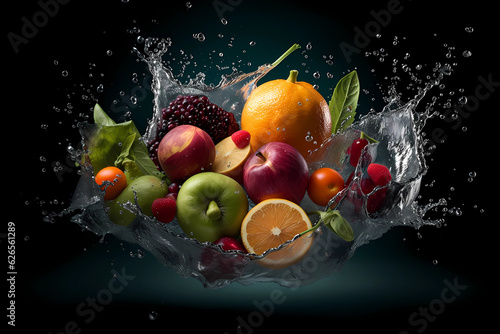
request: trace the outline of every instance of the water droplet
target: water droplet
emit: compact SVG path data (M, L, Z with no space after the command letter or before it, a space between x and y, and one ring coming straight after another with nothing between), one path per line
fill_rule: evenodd
M193 34L193 38L194 38L201 42L205 41L205 36L204 34L200 32L201 33Z
M467 57L466 58L471 56L472 54L472 52L468 50L465 50L462 54L463 57Z
M376 34L375 38L376 36L376 38L380 38L383 36L380 34Z
M255 46L256 44L256 42L254 41L252 41L248 44L251 46Z
M149 320L156 320L158 315L156 311L151 311L149 314Z
M101 91L102 93L104 89L103 84L99 84L97 88L97 92L101 93Z

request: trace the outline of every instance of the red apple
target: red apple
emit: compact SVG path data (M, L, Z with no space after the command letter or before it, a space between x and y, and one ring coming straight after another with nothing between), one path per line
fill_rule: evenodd
M176 127L168 132L161 141L158 148L158 156L159 162L164 172L171 182L181 183L193 175L203 171L210 171L215 158L215 146L210 136L203 130L197 127L190 125L182 125Z
M307 164L302 155L295 148L288 144L280 142L270 142L259 149L249 158L245 164L243 172L244 186L250 199L256 204L264 200L274 198L279 198L286 199L298 204L300 203L305 194L308 182L308 169Z

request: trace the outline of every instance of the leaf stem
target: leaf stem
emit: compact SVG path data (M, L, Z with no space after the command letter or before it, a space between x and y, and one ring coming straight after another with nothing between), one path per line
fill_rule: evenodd
M281 61L282 61L289 55L294 51L300 48L300 45L298 44L294 44L282 55L275 61L270 65L273 67L277 66Z

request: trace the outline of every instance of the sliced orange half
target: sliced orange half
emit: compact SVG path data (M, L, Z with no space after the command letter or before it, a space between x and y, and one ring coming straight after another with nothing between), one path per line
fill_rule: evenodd
M246 161L251 154L251 144L248 145L242 149L240 149L236 146L231 137L227 137L220 142L215 146L216 152L215 160L212 166L212 172L219 173L230 177L241 183L243 182L243 168Z
M313 226L307 215L300 206L290 201L282 199L269 199L261 202L249 211L242 223L241 230L241 236L243 244L248 252L260 255L269 249L277 247L289 240L292 240L296 235L309 229ZM311 246L313 239L310 234L305 234L283 248L268 254L263 258L258 260L261 265L278 269L285 267L300 261L307 252Z

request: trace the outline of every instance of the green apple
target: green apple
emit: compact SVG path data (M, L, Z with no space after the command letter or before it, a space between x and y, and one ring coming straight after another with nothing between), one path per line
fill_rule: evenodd
M209 241L214 242L222 237L229 236L239 236L241 224L248 211L248 200L245 192L239 183L227 176L212 172L202 172L191 177L183 183L179 191L177 199L177 219L182 230L190 237L195 238L201 242Z
M168 184L155 176L149 175L144 175L137 178L127 185L127 187L113 200L105 202L109 209L108 215L112 222L118 225L129 226L136 217L136 214L122 206L128 202L135 204L135 195L137 198L137 202L143 214L147 216L152 216L152 211L151 206L153 201L158 198L164 197L168 192Z

